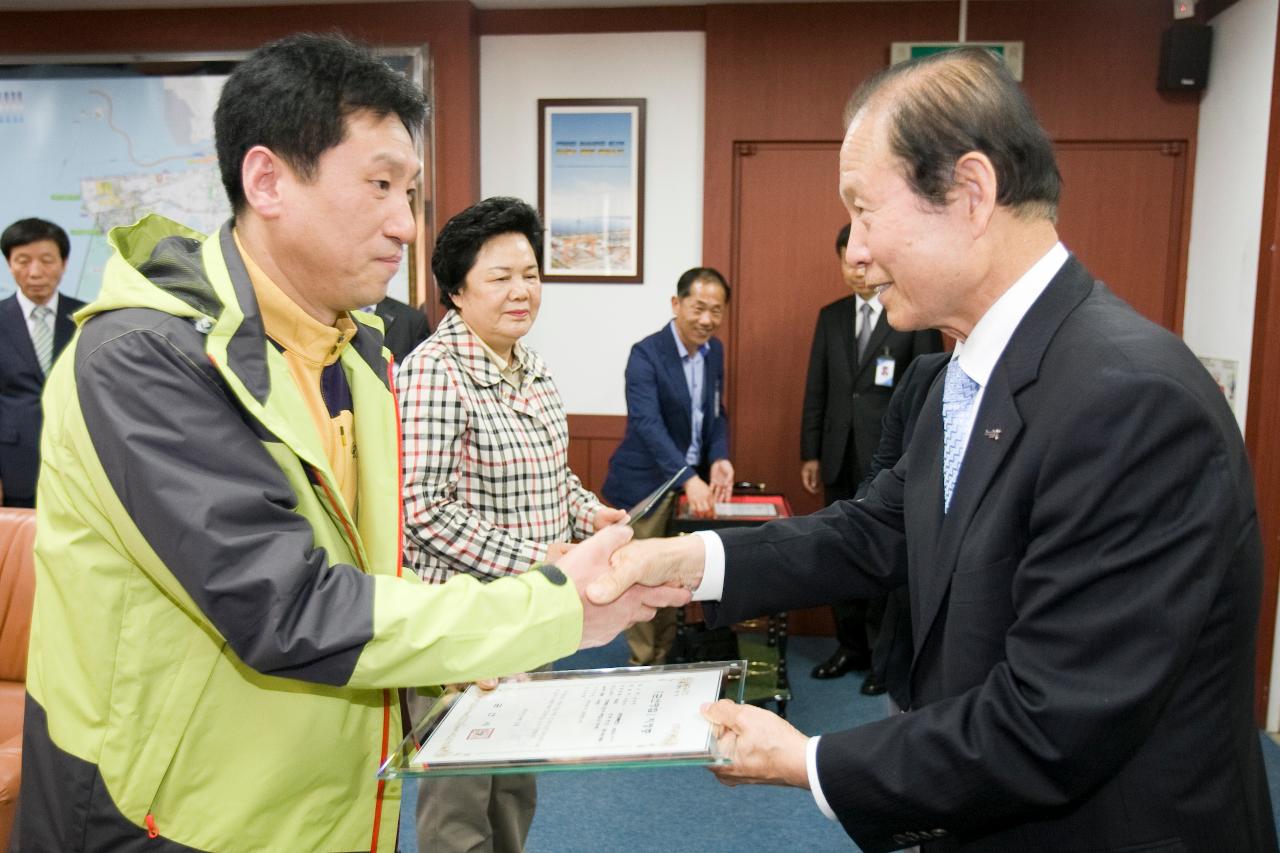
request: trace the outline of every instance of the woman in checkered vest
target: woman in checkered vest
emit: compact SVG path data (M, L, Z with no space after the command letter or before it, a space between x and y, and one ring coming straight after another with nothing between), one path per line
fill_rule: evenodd
M451 219L439 233L431 264L447 313L433 335L404 360L396 376L403 431L403 488L407 562L428 582L443 583L459 571L485 580L523 572L539 562L553 562L576 540L624 517L623 511L603 506L568 467L568 424L559 392L542 358L519 342L533 326L540 307L543 230L536 211L519 199L496 197L479 202ZM534 813L536 790L533 776L455 777L419 785L418 847L435 851L490 849L499 853L521 851Z

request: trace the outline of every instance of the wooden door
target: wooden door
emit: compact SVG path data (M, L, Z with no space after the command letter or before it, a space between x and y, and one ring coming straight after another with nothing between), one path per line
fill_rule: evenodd
M1179 334L1181 330L1188 218L1185 204L1188 156L1186 142L1094 142L1060 141L1055 146L1064 183L1059 215L1059 232L1063 241L1096 276L1148 318Z
M733 268L729 273L734 288L730 318L728 385L732 386L731 415L732 460L739 479L765 483L770 490L785 494L797 514L806 514L821 507L821 499L802 490L800 476L800 420L806 368L818 311L822 306L847 295L834 245L837 233L848 220L837 193L839 141L809 143L740 143L735 151L736 219Z

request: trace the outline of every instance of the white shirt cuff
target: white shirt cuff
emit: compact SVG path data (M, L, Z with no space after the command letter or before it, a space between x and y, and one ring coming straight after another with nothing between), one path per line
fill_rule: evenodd
M725 565L725 557L723 543L715 533L710 531L698 531L693 534L702 539L704 546L704 564L701 582L692 594L692 601L720 601L723 592Z
M806 750L806 768L810 789L816 804L822 813L829 819L834 821L838 819L828 803L821 789L817 768L817 752L819 736L815 736L808 739Z

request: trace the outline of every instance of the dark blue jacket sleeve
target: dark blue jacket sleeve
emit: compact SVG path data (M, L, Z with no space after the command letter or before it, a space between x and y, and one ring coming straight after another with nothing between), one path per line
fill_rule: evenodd
M661 378L660 373L651 353L639 344L632 348L625 372L625 390L629 420L654 463L662 469L664 478L668 477L685 464L684 450L678 447L672 438L663 419L658 394L658 384ZM681 485L693 475L690 471L676 485Z

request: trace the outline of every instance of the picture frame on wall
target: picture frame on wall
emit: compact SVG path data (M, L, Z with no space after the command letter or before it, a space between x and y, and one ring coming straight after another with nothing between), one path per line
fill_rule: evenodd
M646 99L539 99L538 204L545 228L541 279L545 282L641 283L643 275L645 124Z

